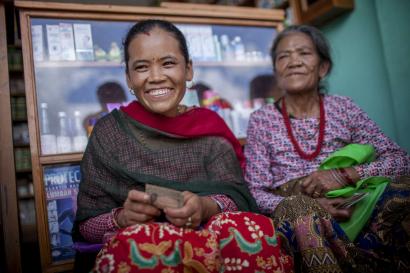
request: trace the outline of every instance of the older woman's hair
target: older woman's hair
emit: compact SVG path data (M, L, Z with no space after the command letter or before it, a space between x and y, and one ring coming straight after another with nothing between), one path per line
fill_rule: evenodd
M303 33L307 35L312 41L320 58L321 62L328 62L329 64L328 75L332 69L333 63L330 52L330 48L329 44L327 40L320 30L312 26L306 25L294 25L288 27L278 34L273 43L271 50L271 56L274 70L275 69L276 51L278 45L281 40L285 37L291 34L298 33Z

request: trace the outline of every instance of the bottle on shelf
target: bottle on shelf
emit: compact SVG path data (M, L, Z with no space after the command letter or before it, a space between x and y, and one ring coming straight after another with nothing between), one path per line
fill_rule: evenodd
M57 152L60 153L67 153L72 152L72 147L71 138L68 133L68 125L66 112L58 112L59 120L59 134L57 137Z
M240 61L246 60L245 59L245 47L240 36L235 36L232 42L232 44L234 52L235 60Z
M75 111L74 114L74 125L73 144L73 151L76 152L83 152L88 142L88 139L83 129L81 120L80 115L81 117L81 112L79 111Z
M215 60L219 62L222 61L221 44L219 40L217 35L213 35L213 39L215 54Z
M48 104L46 103L42 103L40 104L41 108L40 118L41 146L41 150L42 154L46 155L49 154L56 154L57 152L57 144L56 135L52 134L50 128L48 113Z
M221 51L223 60L229 61L234 60L234 52L229 40L229 38L227 35L223 34L220 39L221 47Z

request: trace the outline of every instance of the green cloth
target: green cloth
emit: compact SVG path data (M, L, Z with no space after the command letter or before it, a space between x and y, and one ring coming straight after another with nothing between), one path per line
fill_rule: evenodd
M369 192L369 195L361 201L355 205L354 211L350 219L345 222L341 222L340 225L350 240L354 241L357 236L364 226L370 217L378 200L383 193L386 187L390 181L384 177L368 177L357 182L355 187L349 186L326 193L326 197L332 198L341 197L349 197L357 192ZM346 168L361 164L370 163L375 159L375 153L374 149L371 145L359 144L350 144L330 155L319 167L320 170L328 170L338 168Z

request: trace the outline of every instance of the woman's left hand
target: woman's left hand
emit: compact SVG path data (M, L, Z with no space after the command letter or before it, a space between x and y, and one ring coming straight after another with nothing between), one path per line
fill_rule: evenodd
M206 197L202 197L195 194L191 192L185 191L183 192L184 200L184 206L180 208L165 208L164 212L169 222L175 225L180 227L184 226L190 228L195 228L199 226L203 221L208 219L209 205L209 201L213 202L210 198Z
M332 170L315 171L303 179L301 185L301 189L304 194L313 197L311 198L316 198L323 197L325 193L331 190L342 188L344 186L340 182L336 181L336 179L332 173Z

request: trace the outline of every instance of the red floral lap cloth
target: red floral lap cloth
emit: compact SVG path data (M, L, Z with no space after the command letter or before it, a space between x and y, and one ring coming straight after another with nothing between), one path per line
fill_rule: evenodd
M177 227L168 223L156 223L135 225L124 229L119 233L102 249L97 258L93 272L113 272L117 273L134 272L186 273L225 272L259 272L293 272L293 259L282 251L280 242L276 236L272 220L265 216L248 212L228 212L216 215L202 228L198 230Z

